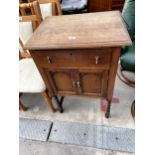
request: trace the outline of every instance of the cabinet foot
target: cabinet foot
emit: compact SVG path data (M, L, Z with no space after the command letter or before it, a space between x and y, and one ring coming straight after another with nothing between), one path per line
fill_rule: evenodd
M60 107L60 113L63 113L64 111L63 106L64 96L62 96L60 100L60 105L61 109Z
M57 96L54 96L55 99L59 110L61 114L62 113L64 112L63 106L62 103L63 105L64 96L61 97L60 102Z
M110 112L106 112L105 115L106 118L109 118L110 116Z
M110 116L110 112L111 104L111 100L107 100L108 104L107 102L107 107L105 115L106 118L109 118Z

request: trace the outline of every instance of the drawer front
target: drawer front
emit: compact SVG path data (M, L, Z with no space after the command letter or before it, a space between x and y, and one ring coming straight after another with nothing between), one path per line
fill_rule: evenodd
M89 67L94 68L96 67L101 68L108 69L110 68L111 54L112 50L109 48L107 48L103 50L88 50L86 51L82 50L78 50L52 51L33 51L33 56L38 64L39 65L42 67L49 68L53 67L56 68L70 68L74 69L82 67Z

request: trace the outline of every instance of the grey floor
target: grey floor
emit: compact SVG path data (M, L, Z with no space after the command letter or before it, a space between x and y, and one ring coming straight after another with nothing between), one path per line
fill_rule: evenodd
M105 125L117 127L130 128L134 128L134 122L131 116L130 112L131 104L134 99L134 89L128 86L123 83L117 78L116 79L114 93L114 97L119 99L119 103L112 104L111 111L111 118L107 119L104 116L104 112L102 112L100 107L101 99L86 98L76 97L66 97L63 104L64 108L64 113L60 114L59 112L53 113L49 110L44 101L42 97L38 94L23 94L21 98L24 103L29 107L28 111L24 112L20 111L19 114L20 117L47 120L54 121L52 120L64 121L77 122L95 124L101 125ZM63 144L44 142L25 140L20 140L20 155L44 155L48 154L63 155L91 155L130 155L130 153L115 152L113 151L82 147Z

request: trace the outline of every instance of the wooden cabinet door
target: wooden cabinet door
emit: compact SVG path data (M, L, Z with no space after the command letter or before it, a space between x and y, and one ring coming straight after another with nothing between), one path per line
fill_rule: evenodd
M77 95L96 96L105 97L106 95L107 89L108 71L104 70L106 71L95 69L91 70L81 69L83 70L69 69L55 69L57 70L51 69L46 69L45 72L47 76L52 89L54 94L57 95L59 95L58 94L63 96L70 95Z
M55 69L46 69L45 71L47 75L49 82L55 95L72 95L76 94L76 90L74 86L73 74L72 70L59 69L53 70Z
M108 71L98 71L95 69L93 70L79 70L79 81L77 81L77 86L80 90L82 95L86 95L90 96L88 95L95 96L104 96L102 97L106 96L107 89Z

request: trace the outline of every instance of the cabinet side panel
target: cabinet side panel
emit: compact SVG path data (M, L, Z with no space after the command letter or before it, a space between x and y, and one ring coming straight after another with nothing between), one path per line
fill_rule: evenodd
M29 51L38 69L44 81L48 91L49 91L51 95L54 95L54 92L51 86L50 87L50 83L45 71L44 70L39 64L37 60L37 57L35 57L35 51L30 51L32 50Z

